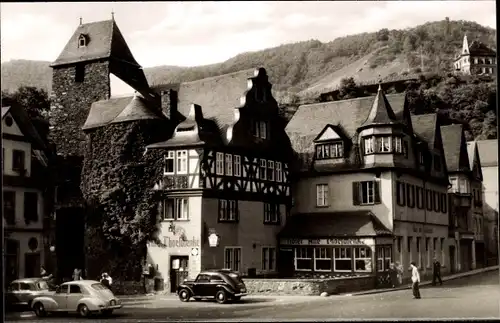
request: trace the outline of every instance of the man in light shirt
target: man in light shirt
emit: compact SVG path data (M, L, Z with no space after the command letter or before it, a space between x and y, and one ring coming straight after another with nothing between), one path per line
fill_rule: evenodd
M420 299L421 297L419 289L420 277L418 269L415 262L411 262L412 274L412 278L411 276L412 281L412 285L413 295L415 299Z

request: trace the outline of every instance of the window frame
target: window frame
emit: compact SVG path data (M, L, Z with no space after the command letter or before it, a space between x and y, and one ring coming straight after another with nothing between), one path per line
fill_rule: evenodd
M12 191L4 189L2 194L3 200L3 214L7 225L15 225L16 223L16 191Z
M265 159L260 159L259 174L259 179L264 180L268 179L267 178L267 160Z
M276 247L272 246L265 246L261 247L261 270L265 272L272 272L276 271Z
M226 199L219 199L218 202L218 222L237 222L239 221L239 217L238 200Z
M319 183L321 184L316 184L316 207L328 207L329 205L329 187L328 183Z
M271 160L268 160L267 163L268 172L267 173L268 177L267 175L269 181L275 181L275 162Z
M264 202L264 224L279 224L281 223L280 204L272 202Z
M164 155L164 175L171 175L175 174L175 168L176 162L175 155L175 151L171 150ZM169 167L168 161L172 162L171 163L171 167L172 171L168 171L168 165Z
M228 247L224 247L224 260L225 268L233 270L233 271L240 272L242 261L242 247L240 246L226 246ZM236 257L236 254L238 254L238 257Z
M374 271L373 270L372 250L371 247L367 246L359 246L357 247L353 247L353 258L354 266L353 268L354 272L362 272L366 273ZM369 259L370 263L371 269L360 270L357 269L356 262L358 260L364 260L365 262L365 269L366 267L366 260ZM365 249L365 252L367 252L367 254L365 254L365 257L361 257L361 249ZM359 251L360 257L356 256L357 251Z
M162 222L171 221L189 221L189 198L177 197L175 198L167 198L163 199L162 204ZM172 206L172 217L166 217L167 211L167 205L166 201L172 201L173 204L167 203ZM180 204L181 213L186 213L186 218L182 217L179 217L178 213L179 209Z
M313 271L314 265L312 262L314 255L314 248L306 247L295 247L294 250L294 261L295 271L305 271L310 272L308 271ZM299 268L298 267L298 261L301 260L308 260L309 262L309 269ZM302 257L303 254L302 251L305 251L305 256L307 257ZM299 253L301 257L297 257ZM298 252L299 249L302 252Z
M234 155L233 159L234 165L233 173L235 177L241 177L241 156L239 155Z
M276 181L281 183L283 178L282 177L282 162L277 161L275 164L276 166L276 177L275 175Z
M360 205L374 205L375 203L375 185L376 185L375 181L361 181L360 184ZM367 184L366 191L366 202L364 202L363 185L363 184ZM371 198L371 202L370 199L370 193L369 195L370 189L370 183L371 185L371 192L372 190Z
M19 172L26 170L26 154L24 150L17 149L13 149L12 152L12 171Z
M333 267L332 263L333 255L333 249L329 247L314 247L314 251L313 253L314 259L313 264L313 268L315 272L332 272ZM323 261L327 261L328 260L330 265L330 269L317 269L317 260ZM322 256L321 251L324 251L324 257ZM317 255L317 251L319 251L319 256Z
M371 137L365 137L363 138L364 150L364 154L367 155L374 154L375 152L375 146L374 137L370 136Z
M187 174L188 172L188 150L177 150L176 153L176 161L175 159L176 167L176 174L183 175Z
M334 247L333 249L333 253L334 261L333 259L334 264L333 266L334 272L353 272L354 267L353 266L353 248L351 247L344 247L338 246L340 247ZM336 265L337 260L345 261L346 260L350 260L350 269L348 270L343 270L337 269L337 263ZM349 257L340 257L342 252L342 249L346 250L344 251L346 256L348 252L349 253ZM337 257L337 249L339 252L339 257Z
M377 136L376 139L377 145L376 143L377 151L377 152L382 153L389 153L393 152L392 148L392 136ZM384 144L388 144L388 146L387 151L385 148Z
M216 175L222 176L224 175L225 165L224 153L222 152L216 152L215 161L216 167L215 171Z
M403 152L403 141L402 137L398 136L395 136L394 139L394 152L402 154Z
M225 175L229 176L233 176L233 155L231 154L227 154L226 152L225 157Z
M38 207L39 201L39 197L37 192L31 192L27 191L29 192L24 192L23 200L24 210L23 214L25 222L25 223L36 222L38 222L39 218L39 212Z

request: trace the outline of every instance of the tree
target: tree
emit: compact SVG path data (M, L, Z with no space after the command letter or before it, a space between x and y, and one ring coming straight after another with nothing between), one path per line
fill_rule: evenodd
M339 93L339 99L347 99L356 98L358 93L358 88L356 83L353 77L349 77L347 78L342 78L340 82Z

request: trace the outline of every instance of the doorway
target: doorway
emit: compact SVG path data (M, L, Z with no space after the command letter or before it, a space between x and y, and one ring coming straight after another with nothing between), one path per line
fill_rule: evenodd
M169 272L170 276L170 290L173 294L177 292L177 287L187 278L189 273L188 266L189 260L189 256L171 256L170 263L170 268Z
M40 265L40 254L38 253L26 253L25 256L25 273L24 277L27 278L39 277Z
M281 277L285 278L286 277L292 277L295 269L294 260L294 255L293 248L281 248L279 249L278 260L278 273L279 271Z

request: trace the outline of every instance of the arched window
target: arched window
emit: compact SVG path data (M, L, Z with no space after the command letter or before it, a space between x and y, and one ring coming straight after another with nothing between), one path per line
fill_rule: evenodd
M87 43L87 40L85 35L81 34L78 39L78 47L86 47Z

